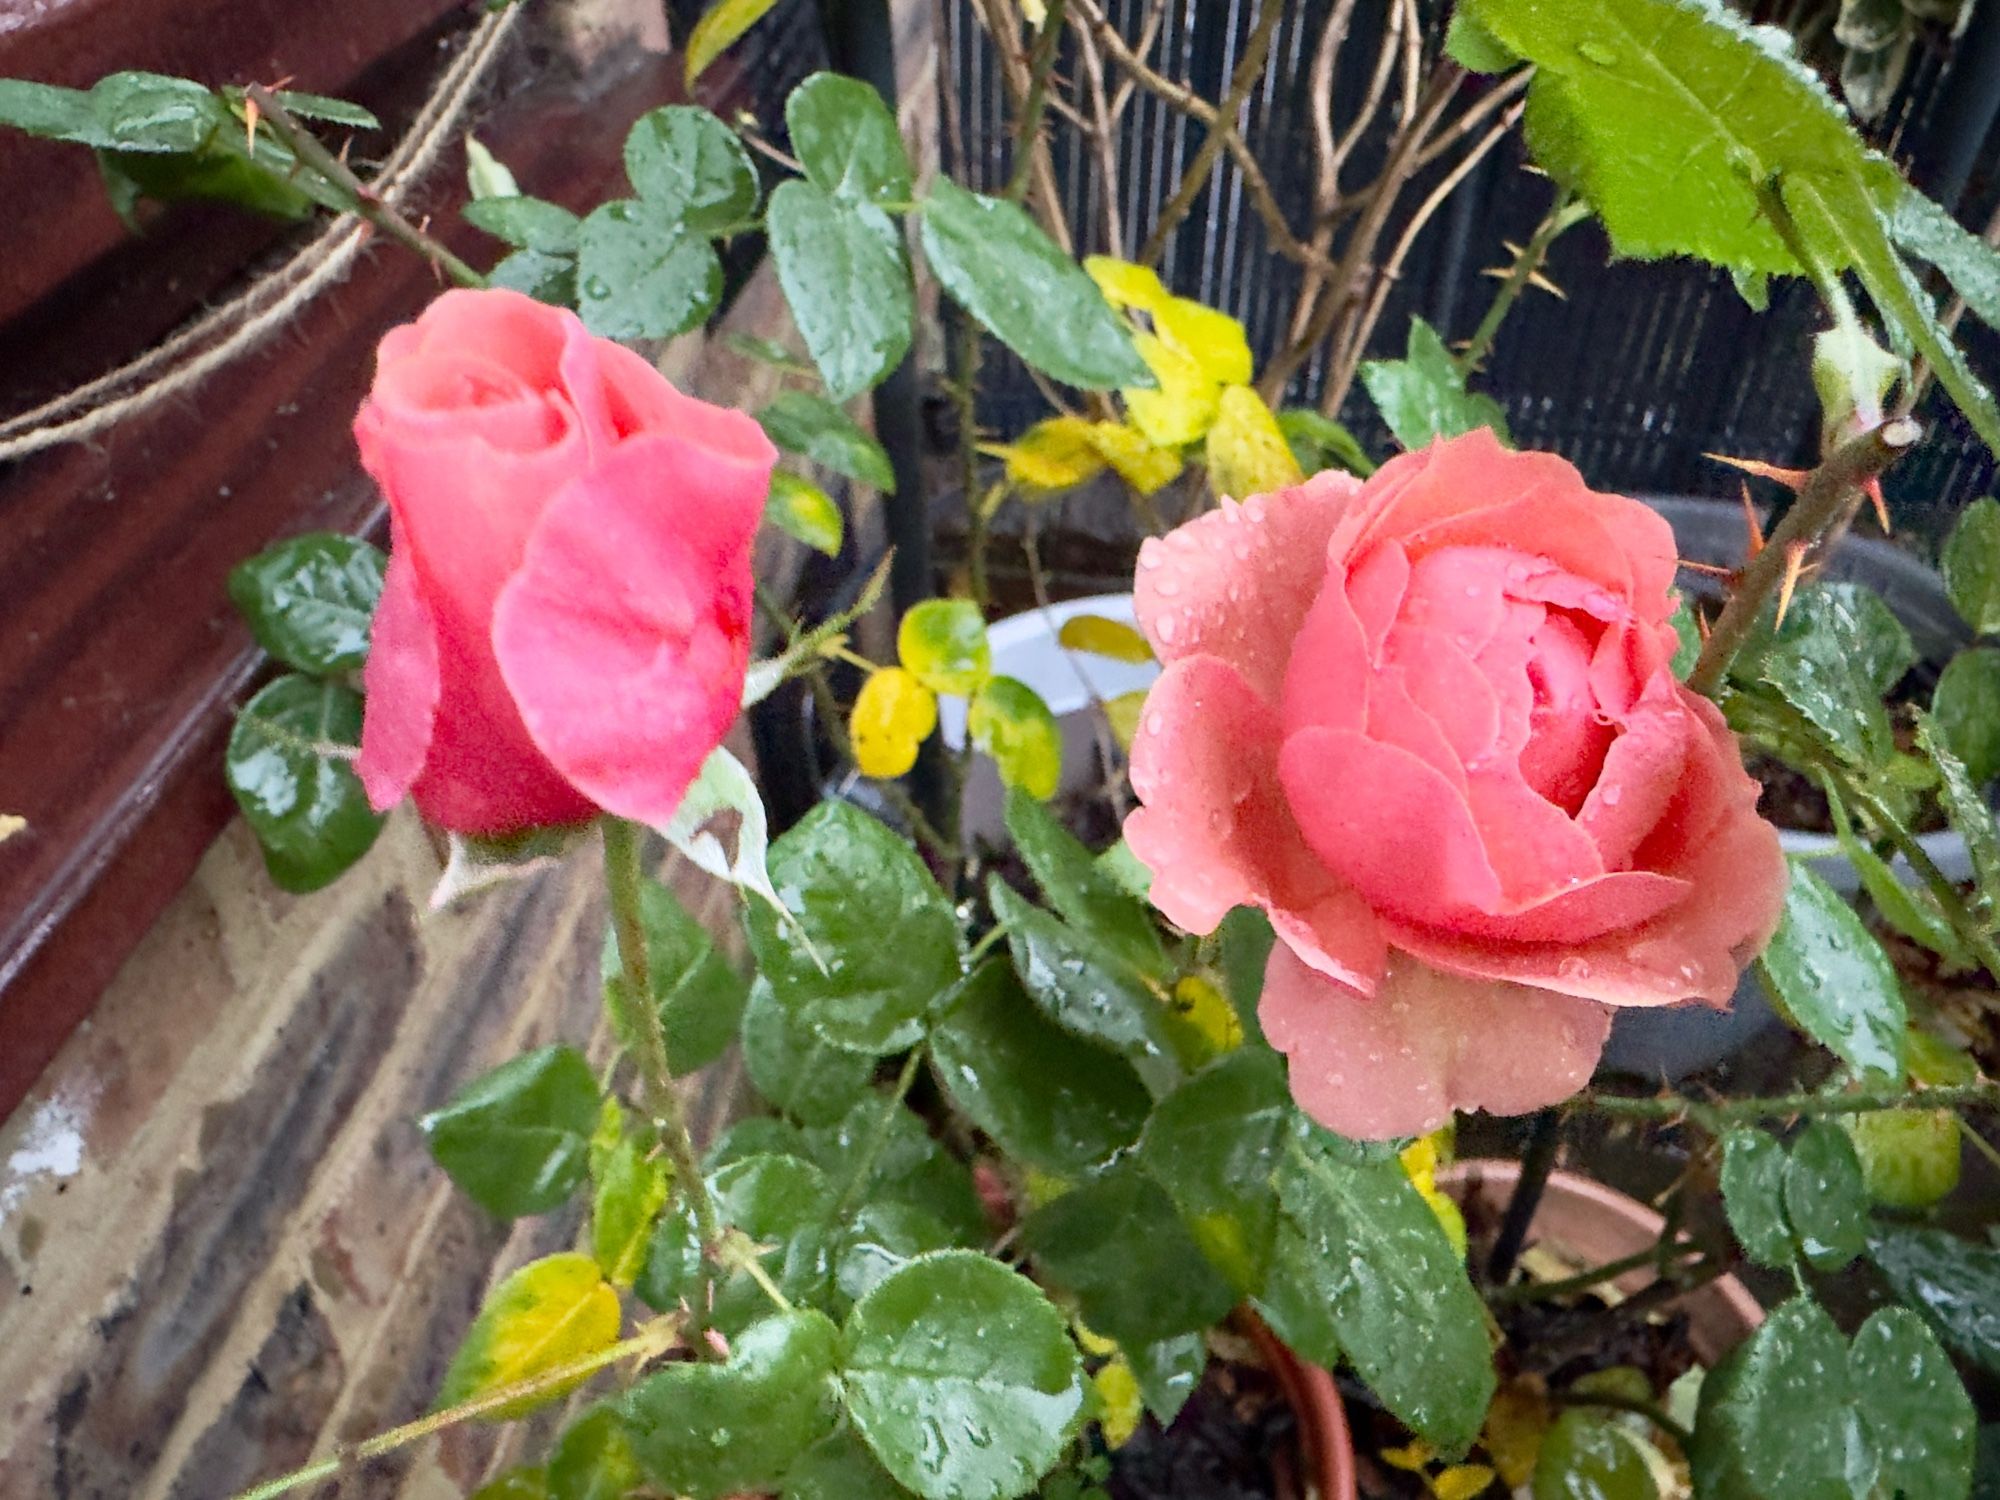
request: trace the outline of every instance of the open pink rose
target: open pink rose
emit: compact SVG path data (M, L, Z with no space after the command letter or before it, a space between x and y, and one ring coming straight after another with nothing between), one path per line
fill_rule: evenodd
M752 418L681 394L640 356L587 332L575 316L510 291L447 291L418 320L383 337L374 384L354 423L363 463L392 506L392 552L365 673L366 709L358 771L374 806L386 809L408 792L429 822L464 833L491 835L582 820L601 810L655 824L670 817L703 761L736 718L748 659L751 600L750 549L776 453Z
M1290 1055L1292 1090L1306 1112L1350 1137L1384 1138L1429 1129L1464 1107L1518 1113L1562 1099L1586 1082L1604 1045L1612 1006L1729 1000L1742 965L1770 938L1786 882L1776 832L1754 814L1757 791L1717 710L1672 677L1675 544L1668 524L1637 501L1590 491L1574 468L1555 456L1507 452L1484 429L1393 460L1365 483L1325 473L1294 489L1221 506L1140 551L1136 614L1166 667L1149 697L1132 754L1132 783L1144 804L1125 825L1132 850L1154 871L1153 900L1177 924L1204 933L1240 903L1265 908L1282 940L1270 961L1259 1015L1270 1042Z

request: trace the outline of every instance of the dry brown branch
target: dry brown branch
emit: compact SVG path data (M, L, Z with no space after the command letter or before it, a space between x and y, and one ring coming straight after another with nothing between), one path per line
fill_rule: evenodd
M1026 50L1019 44L1024 22L1007 0L979 0L979 13L995 49L1011 107L1017 118L1029 107L1033 68ZM1068 256L1074 254L1074 244L1063 208L1046 136L1037 131L1025 148L1030 152L1028 194L1044 228Z

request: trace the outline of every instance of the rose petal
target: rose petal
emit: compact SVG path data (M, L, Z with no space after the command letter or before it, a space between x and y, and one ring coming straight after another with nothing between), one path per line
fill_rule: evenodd
M363 670L365 705L360 751L354 767L375 811L384 811L400 802L421 773L430 744L440 692L438 649L429 610L424 601L413 557L399 541L392 542L383 588L371 625L369 651Z
M1554 455L1510 450L1502 447L1489 429L1481 428L1457 437L1437 440L1425 448L1390 459L1371 477L1367 509L1355 512L1353 528L1342 527L1356 545L1353 550L1391 536L1402 540L1413 556L1436 549L1424 543L1427 528L1442 519L1457 518L1540 487L1582 487L1581 476L1566 461ZM1494 545L1512 545L1507 537L1492 537Z
M1348 569L1345 588L1348 600L1362 631L1371 662L1381 659L1389 634L1397 620L1412 577L1411 563L1403 548L1392 539L1372 547Z
M1206 654L1227 662L1267 701L1276 703L1291 643L1326 578L1327 539L1342 511L1361 485L1354 477L1329 470L1293 488L1221 506L1161 538L1147 540L1140 550L1135 586L1135 616L1163 663Z
M1660 821L1674 797L1689 750L1690 732L1699 727L1682 706L1670 674L1660 673L1627 715L1622 731L1606 754L1602 771L1578 815L1578 826L1592 839L1607 870L1630 869L1634 852Z
M1436 630L1402 627L1391 638L1388 658L1401 675L1402 685L1411 703L1438 727L1461 765L1472 766L1492 752L1500 734L1500 701L1482 669L1451 636Z
M1345 588L1331 578L1313 603L1290 646L1280 697L1283 731L1288 735L1310 726L1359 729L1365 721L1369 679L1373 669L1372 654Z
M751 597L749 550L776 454L766 444L761 463L740 461L681 437L646 436L623 443L604 466L572 483L550 502L495 610L492 641L502 674L538 747L577 789L610 813L657 825L669 820L703 761L736 718L748 656ZM709 422L750 420L710 408Z
M513 290L495 288L482 290L449 289L433 300L414 324L405 325L384 338L379 357L382 366L418 352L438 352L487 361L508 368L536 390L554 387L562 353L582 324L573 312L546 304Z
M1290 1089L1303 1110L1328 1128L1354 1139L1390 1139L1422 1133L1447 1122L1456 1110L1484 1109L1501 1114L1519 1114L1562 1101L1586 1084L1609 1034L1610 1012L1602 1006L1526 986L1464 978L1395 954L1375 997L1366 999L1310 970L1281 946L1271 953L1258 1018L1272 1045L1288 1054Z

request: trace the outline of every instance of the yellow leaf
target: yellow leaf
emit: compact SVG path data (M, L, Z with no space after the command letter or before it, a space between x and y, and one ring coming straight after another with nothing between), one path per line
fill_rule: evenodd
M985 679L990 668L991 652L983 619L976 604L964 599L930 599L913 606L905 615L898 630L898 653L902 666L933 692L971 695Z
M1084 268L1109 302L1121 309L1137 309L1151 313L1172 298L1155 271L1148 268L1109 256L1090 256L1084 262Z
M1022 1170L1021 1194L1024 1205L1030 1212L1047 1204L1071 1190L1073 1183L1067 1178L1029 1165Z
M590 1255L570 1252L548 1256L520 1268L500 1283L480 1311L447 1372L437 1401L440 1408L456 1405L606 1349L617 1341L622 1319L618 1296ZM559 1398L580 1383L581 1377L486 1412L482 1420L509 1420Z
M656 1218L669 1196L670 1179L665 1161L650 1157L643 1142L633 1135L622 1135L601 1153L594 1140L592 1148L593 1205L591 1227L592 1252L607 1280L617 1287L631 1287L643 1267Z
M797 475L781 470L773 472L765 518L786 534L828 556L836 556L841 549L844 527L842 514L837 504L820 487Z
M1240 1020L1234 1008L1220 990L1199 975L1189 975L1178 981L1174 990L1172 1011L1176 1024L1196 1041L1200 1052L1211 1058L1241 1045L1244 1035Z
M1101 470L1107 460L1093 441L1093 423L1086 419L1067 415L1049 418L1032 426L1012 444L987 446L984 451L1004 459L1010 480L1035 490L1057 490L1070 488L1088 479Z
M1079 1320L1072 1322L1079 1347L1089 1356L1102 1358L1115 1355L1119 1352L1116 1342L1097 1333Z
M1156 389L1124 388L1120 392L1134 426L1156 447L1173 448L1200 439L1217 418L1219 388L1189 352L1151 333L1135 333L1133 344L1156 378Z
M1550 1410L1539 1380L1533 1377L1518 1377L1500 1388L1489 1407L1480 1443L1510 1490L1529 1484L1534 1474L1543 1440L1550 1424Z
M1059 642L1066 649L1102 656L1123 662L1138 663L1154 660L1153 652L1143 636L1129 624L1102 616L1083 614L1066 619L1059 632Z
M1170 482L1182 471L1180 456L1172 450L1156 447L1135 426L1102 420L1092 425L1091 442L1099 453L1129 485L1143 495L1151 495Z
M1099 1423L1107 1445L1113 1449L1122 1447L1137 1429L1143 1413L1143 1402L1135 1373L1122 1353L1103 1366L1092 1377L1100 1404Z
M1272 492L1301 482L1303 474L1270 409L1248 385L1234 385L1223 389L1214 423L1208 434L1207 461L1211 486L1217 494L1239 498Z
M972 699L968 713L968 726L973 743L994 760L1003 784L1022 789L1041 801L1055 795L1061 776L1061 733L1053 714L1038 694L1024 683L1003 675L989 678Z
M1231 316L1191 299L1171 297L1150 310L1159 334L1193 358L1206 377L1223 386L1248 384L1253 374L1253 359L1244 325Z
M1104 711L1112 733L1120 748L1129 754L1138 729L1146 697L1146 692L1142 689L1119 695L1104 702Z
M1446 1468L1430 1481L1435 1500L1471 1500L1485 1491L1495 1478L1494 1470L1484 1465L1466 1464Z
M1393 1466L1408 1472L1421 1472L1430 1462L1435 1455L1435 1450L1422 1439L1413 1439L1410 1443L1400 1448L1385 1449L1381 1450L1381 1457Z
M1029 26L1037 28L1043 25L1046 18L1046 7L1045 0L1020 0L1022 15Z
M899 667L878 669L867 679L857 697L850 719L850 731L856 764L864 775L884 779L905 775L914 765L919 747L937 726L937 697L911 673Z
M773 8L777 0L719 0L700 17L686 40L685 79L690 88L709 66Z

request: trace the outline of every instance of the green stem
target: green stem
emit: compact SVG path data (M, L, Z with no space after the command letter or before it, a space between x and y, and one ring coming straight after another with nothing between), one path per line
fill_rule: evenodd
M1488 1303L1494 1305L1515 1305L1552 1300L1583 1292L1635 1270L1646 1269L1664 1270L1669 1262L1695 1252L1699 1248L1686 1243L1664 1239L1641 1250L1566 1278L1545 1282L1521 1282L1493 1288L1485 1295Z
M762 1265L760 1257L754 1253L745 1255L738 1265L766 1295L781 1312L789 1314L795 1310L793 1305Z
M437 266L462 287L484 288L488 279L431 236L405 219L284 109L271 92L259 84L246 87L244 96L255 105L262 122L290 149L297 160L351 196L353 212Z
M1634 1098L1596 1094L1579 1095L1574 1106L1614 1117L1661 1120L1691 1120L1717 1134L1734 1125L1781 1118L1860 1114L1900 1108L1945 1109L2000 1107L2000 1082L1988 1081L1962 1085L1866 1090L1838 1093L1785 1095L1712 1102L1671 1095Z
M831 1212L831 1220L838 1225L850 1217L866 1188L874 1167L887 1143L896 1117L919 1069L925 1047L920 1043L909 1052L865 1146L847 1178Z
M1766 546L1743 568L1731 597L1714 624L1686 684L1695 691L1712 697L1723 681L1729 665L1750 634L1767 600L1778 588L1797 549L1808 549L1844 522L1862 497L1862 485L1877 477L1921 439L1923 429L1911 419L1895 419L1854 437L1835 448L1803 482L1796 502L1773 531Z
M1550 1400L1560 1406L1595 1407L1637 1413L1673 1437L1684 1450L1692 1444L1694 1435L1692 1431L1674 1419L1654 1402L1613 1394L1582 1393L1571 1391L1550 1392Z
M1588 216L1588 206L1571 198L1567 192L1559 192L1554 204L1515 259L1466 348L1457 355L1454 362L1461 377L1471 374L1488 354L1506 317L1546 260L1550 247L1562 233Z
M235 1500L269 1500L304 1485L335 1476L361 1462L384 1455L459 1424L496 1412L501 1408L560 1390L626 1358L645 1359L666 1351L677 1339L679 1319L665 1316L647 1323L632 1337L590 1355L579 1357L365 1440L331 1456L239 1493Z

